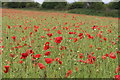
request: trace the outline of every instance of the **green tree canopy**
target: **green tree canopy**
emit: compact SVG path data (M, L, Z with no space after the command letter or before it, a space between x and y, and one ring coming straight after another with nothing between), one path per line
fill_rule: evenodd
M57 2L57 0L52 1L54 0L45 0L42 5L42 8L49 9L65 9L66 5L67 7L67 2L64 0L63 0L59 2Z
M84 3L82 2L75 2L71 4L69 4L68 9L72 9L79 8L83 8L84 7Z
M112 2L108 4L108 7L111 9L120 9L119 7L120 1L118 2Z

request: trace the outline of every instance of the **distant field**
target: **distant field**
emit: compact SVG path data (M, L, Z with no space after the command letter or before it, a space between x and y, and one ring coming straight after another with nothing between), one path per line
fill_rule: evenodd
M95 16L108 17L113 17L117 18L120 17L119 12L119 10L101 10L87 9L80 9L82 8L78 9L80 8L76 9L65 10L61 10L57 9L59 10L55 9L44 9L40 8L42 9L36 8L14 8L17 10L23 10L27 11L25 10L29 11L27 10L32 11L38 11L51 12L58 12L63 13L67 13L71 14L69 13L76 14L81 14L86 15ZM11 7L11 9L12 9L12 8Z
M2 77L5 78L114 78L116 74L117 75L118 75L120 67L118 63L118 56L120 55L120 51L118 49L118 42L120 37L118 34L118 18L107 17L89 16L87 15L71 14L55 12L33 11L16 10L12 9L2 9L2 38L0 39L0 43L2 43L0 53L2 56Z

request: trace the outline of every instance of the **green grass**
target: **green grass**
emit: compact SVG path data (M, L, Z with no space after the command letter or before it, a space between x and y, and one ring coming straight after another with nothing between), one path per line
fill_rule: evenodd
M10 68L10 69L8 73L1 72L3 73L2 77L5 78L65 78L65 76L68 70L72 70L72 74L67 78L114 78L115 73L114 73L116 68L118 65L118 57L115 59L108 57L104 61L101 57L107 53L110 54L112 51L117 56L116 52L118 47L117 44L112 44L112 42L116 42L117 43L116 39L118 39L118 19L114 18L99 17L95 16L79 15L74 14L58 13L54 12L54 13L38 11L27 11L23 10L7 9L3 9L2 26L2 34L3 40L2 45L6 47L3 48L2 59L2 70L5 70L4 66L9 64ZM29 55L26 59L20 59L21 55L21 53L25 53L27 49L32 49L34 52L34 54L41 54L42 56L38 59L35 60L36 63L41 63L45 65L47 70L43 69L41 70L38 66L38 64L35 68L31 59L33 57ZM78 60L84 60L85 62L88 58L87 57L91 52L95 52L92 56L96 56L96 61L92 64L78 62ZM51 52L50 56L44 56L45 50L43 50L44 45L46 42L50 42L50 46L54 46L54 48L51 48L46 51L51 51ZM52 61L54 62L50 64L47 64L44 60L44 58L50 58L54 59L58 57L63 63L64 64L60 64L56 61ZM54 42L54 38L58 37L60 36L64 37L63 38L62 42L58 45ZM103 31L102 36L107 38L107 41L104 41L102 37L102 39L96 36L101 31ZM85 33L89 33L92 36L94 36L94 39L90 39L89 40ZM78 36L79 32L84 34L84 38L80 40ZM91 27L95 26L96 24L100 30L92 30ZM34 25L39 26L39 27L37 32L34 31ZM70 40L70 37L74 38L78 38L78 42L74 42L73 43L74 39ZM64 45L67 49L61 51L59 48ZM79 56L80 52L84 54L84 58L80 59ZM48 37L46 33L53 33L53 37ZM22 46L21 48L12 50L10 49L18 46ZM10 53L16 55L15 58L10 57ZM12 36L16 36L16 41L13 41ZM78 34L68 34L68 32L75 32ZM59 29L62 33L63 34L58 34L57 32ZM21 41L23 37L26 37L25 41ZM19 62L21 60L24 62L21 65ZM57 27L57 29L53 30L52 27ZM31 37L30 36L29 32L33 33ZM45 31L45 29L50 29L50 31ZM112 33L109 33L108 29L112 31ZM8 24L11 28L12 29L8 29ZM93 45L92 49L88 46ZM101 50L96 49L100 46ZM45 38L41 38L40 36L45 36ZM78 67L78 71L75 70L76 67ZM27 47L22 45L27 44ZM19 27L20 24L23 27ZM104 42L100 42L101 39ZM8 60L11 63L7 63ZM28 47L31 45L33 47ZM69 29L64 29L64 28L68 28ZM26 31L25 27L27 27ZM75 26L80 26L78 27Z

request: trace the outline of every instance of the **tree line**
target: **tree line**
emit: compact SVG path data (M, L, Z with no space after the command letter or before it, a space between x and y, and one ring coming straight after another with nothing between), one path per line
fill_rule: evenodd
M65 10L76 9L77 8L78 9L80 8L85 9L83 8L88 9L103 10L104 9L119 9L119 4L120 2L112 2L108 4L104 4L103 2L79 2L69 3L65 1L63 2L44 2L41 4L37 2L2 2L2 7L5 8L3 7L8 8L33 8L46 9L50 9L61 10Z

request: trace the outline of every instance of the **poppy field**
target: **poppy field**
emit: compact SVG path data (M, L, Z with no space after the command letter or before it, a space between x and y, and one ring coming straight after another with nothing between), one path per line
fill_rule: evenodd
M106 17L89 16L87 15L73 14L54 12L31 11L18 10L10 9L2 9L2 36L0 39L0 43L3 45L0 45L1 49L0 50L0 55L2 55L2 77L5 78L116 78L120 78L119 72L120 70L120 66L118 63L118 58L120 54L120 52L118 48L118 42L120 37L118 34L118 18Z

